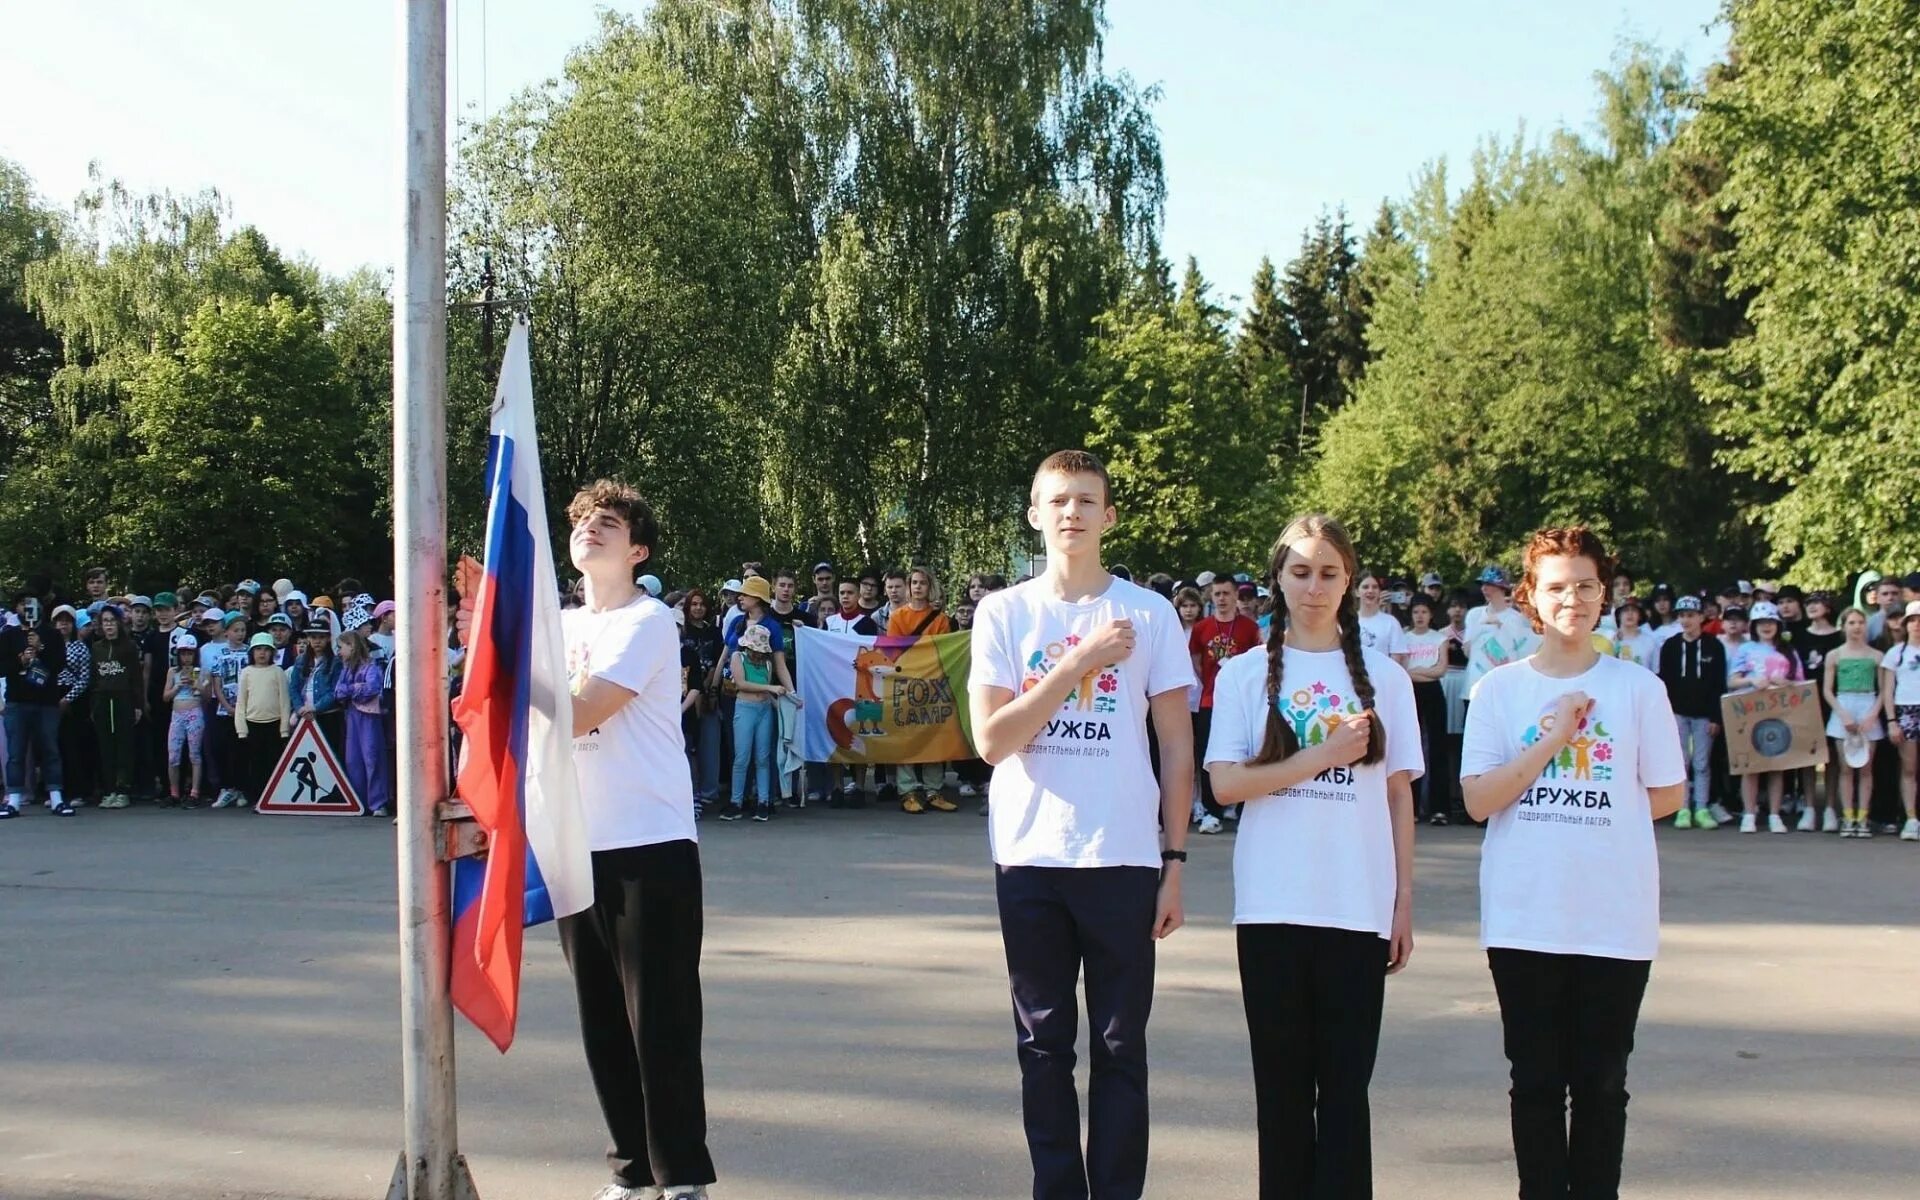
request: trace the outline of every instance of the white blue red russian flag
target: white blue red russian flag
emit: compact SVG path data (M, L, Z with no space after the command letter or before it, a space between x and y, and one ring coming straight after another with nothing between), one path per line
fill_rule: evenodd
M456 790L489 836L486 857L455 859L452 875L453 925L451 1000L503 1053L512 1043L516 1024L524 927L585 910L593 901L591 857L572 754L571 707L554 564L541 483L526 324L516 320L508 342L491 412L487 475L489 494L483 576L475 600L462 689L454 705L454 719L466 737Z

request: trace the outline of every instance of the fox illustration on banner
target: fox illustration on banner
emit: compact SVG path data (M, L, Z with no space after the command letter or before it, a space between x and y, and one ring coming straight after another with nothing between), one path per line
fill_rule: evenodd
M967 697L971 634L967 632L919 637L865 637L827 632L803 626L796 628L800 694L804 700L803 754L808 761L856 764L892 764L948 761L973 757Z

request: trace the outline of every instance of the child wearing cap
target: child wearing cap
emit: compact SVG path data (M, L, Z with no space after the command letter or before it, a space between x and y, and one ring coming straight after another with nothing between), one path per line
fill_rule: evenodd
M290 730L290 706L284 673L275 664L275 647L271 635L254 634L247 647L247 664L239 673L233 716L236 734L245 752L245 798L240 805L261 800Z
M201 801L205 756L204 680L197 665L198 645L191 633L177 630L171 641L173 663L166 672L161 701L170 710L165 759L170 802L184 808L199 808ZM180 788L182 774L190 771L189 790L183 798Z
M233 723L240 674L247 664L248 656L246 619L243 613L215 610L220 619L220 637L201 648L201 665L207 678L212 711L208 723L208 770L211 785L219 791L212 807L246 806L245 765Z
M1802 681L1805 675L1798 656L1782 638L1782 624L1778 608L1769 601L1756 602L1751 612L1751 637L1730 655L1728 668L1730 690L1771 689ZM1745 835L1757 832L1759 796L1764 787L1768 797L1770 834L1784 834L1790 832L1781 813L1784 800L1785 771L1767 771L1747 774L1741 779L1743 808L1740 830Z
M339 677L339 661L335 654L332 627L323 621L315 620L304 631L303 642L294 663L288 672L288 682L295 716L313 719L330 746L338 754L343 750L345 737L344 716L337 693Z

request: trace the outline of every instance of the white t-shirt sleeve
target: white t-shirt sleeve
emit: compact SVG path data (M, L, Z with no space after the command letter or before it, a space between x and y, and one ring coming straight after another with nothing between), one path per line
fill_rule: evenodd
M1460 772L1463 779L1477 776L1502 766L1510 757L1504 739L1497 684L1492 685L1491 672L1477 687L1467 710L1462 743Z
M1151 639L1147 681L1148 699L1173 691L1184 691L1195 683L1188 637L1180 626L1177 615L1170 604L1163 600L1151 609Z
M1208 745L1203 748L1203 765L1223 762L1239 764L1254 759L1264 739L1265 653L1256 651L1233 658L1222 664L1215 682L1213 711ZM1259 686L1255 687L1250 677L1257 661Z
M644 692L664 669L678 670L678 640L671 618L636 616L626 619L627 628L614 632L606 638L606 659L592 663L592 674L638 694Z
M970 684L1000 687L1019 694L1021 674L1013 652L1009 627L1010 605L988 598L978 607L970 645Z
M1663 787L1686 782L1687 767L1666 687L1657 677L1636 676L1634 702L1638 718L1639 772L1642 785L1647 788Z
M1404 668L1390 662L1384 665L1368 664L1375 687L1377 712L1385 724L1386 742L1384 764L1388 775L1407 771L1414 780L1425 774L1425 761L1421 741L1421 731L1410 677Z

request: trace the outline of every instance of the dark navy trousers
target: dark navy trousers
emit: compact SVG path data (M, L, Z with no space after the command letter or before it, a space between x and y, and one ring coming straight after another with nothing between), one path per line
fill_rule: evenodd
M1022 1085L1024 1124L1034 1172L1033 1200L1138 1200L1144 1192L1149 1132L1146 1031L1153 995L1155 953L1152 932L1160 872L1148 867L1061 868L997 867L997 898L1011 987ZM1079 1000L1076 986L1083 971L1090 1036L1087 1143L1082 1152L1079 1102L1074 1077Z

